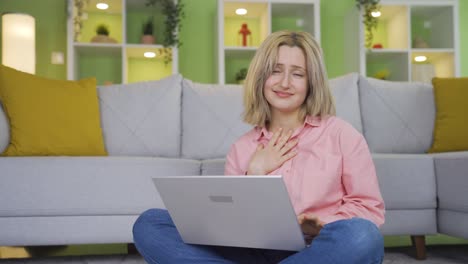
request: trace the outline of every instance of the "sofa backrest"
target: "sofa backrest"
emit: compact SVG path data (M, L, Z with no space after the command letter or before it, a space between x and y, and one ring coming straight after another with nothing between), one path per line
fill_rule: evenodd
M5 150L9 143L9 125L6 114L3 109L1 102L0 103L0 155Z
M242 122L243 103L243 87L240 85L227 85L205 84L195 83L185 78L183 82L182 101L182 157L186 158L201 159L224 158L226 155L232 143L245 133L253 127ZM350 74L329 81L331 89L337 105L337 115L351 123L357 130L362 131L361 117L359 105L358 86L358 74Z
M206 84L195 83L189 80L183 79L182 104L182 157L196 159L224 158L229 150L230 146L238 138L253 127L242 121L243 104L242 99L243 93L243 89L241 85L228 85Z
M157 81L140 82L129 84L105 86L98 87L98 92L100 105L101 121L105 146L109 156L145 156L180 157L181 117L181 85L182 79L181 75L174 75Z
M361 118L359 97L358 86L359 75L356 73L351 73L349 74L332 79L330 79L329 83L331 91L335 101L336 111L336 116L341 118L345 120L351 124L357 130L362 133L363 130Z
M241 115L243 110L242 99L243 88L239 85L198 84L183 78L178 74L161 80L121 85L115 85L98 87L102 129L106 148L110 156L147 156L178 157L198 159L224 158L233 142L252 127L243 123ZM383 81L365 77L352 73L330 80L330 87L336 103L337 116L349 122L364 135L372 152L381 153L424 153L431 146L435 114L433 90L431 84ZM9 142L9 129L8 120L0 104L0 153L5 150Z
M375 153L424 153L431 147L435 115L435 105L432 85L418 82L397 82L380 80L359 76L359 91L364 135L371 151Z

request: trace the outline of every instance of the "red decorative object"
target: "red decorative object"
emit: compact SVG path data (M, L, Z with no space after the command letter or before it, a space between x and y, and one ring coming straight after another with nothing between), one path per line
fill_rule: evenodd
M372 48L376 49L380 49L383 48L383 45L379 43L377 43L373 45Z
M251 35L251 31L248 29L248 25L245 23L243 23L240 30L239 29L239 34L243 35L242 36L242 46L247 46L247 36L250 35Z

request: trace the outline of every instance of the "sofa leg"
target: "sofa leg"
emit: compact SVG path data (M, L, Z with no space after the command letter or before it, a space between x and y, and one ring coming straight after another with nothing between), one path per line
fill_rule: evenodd
M412 235L411 237L412 245L415 249L415 253L417 261L418 260L425 260L426 258L425 235Z
M131 243L128 243L127 246L127 254L134 255L140 254L139 253L137 249L136 250L135 244Z

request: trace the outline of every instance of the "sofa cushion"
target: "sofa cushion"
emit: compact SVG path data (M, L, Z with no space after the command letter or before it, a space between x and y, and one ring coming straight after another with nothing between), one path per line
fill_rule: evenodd
M372 152L383 153L425 153L429 148L432 142L432 133L434 125L435 110L433 90L431 85L423 83L396 82L379 80L371 78L360 77L359 88L362 118L364 134L367 141Z
M437 178L437 185L439 204L439 208L461 212L468 213L468 151L462 152L454 152L431 154L434 159L436 176Z
M128 215L104 215L82 216L59 216L49 217L39 216L17 217L0 217L0 245L25 245L25 242L29 246L94 244L100 244L133 243L132 227L140 214L130 214ZM82 260L76 261L55 257L51 257L55 259L44 259L38 260L37 258L23 259L18 263L14 260L6 262L0 259L1 264L34 264L57 263L77 264L90 263L97 264L103 262L94 260L86 261ZM103 263L127 263L130 261L110 261L106 258ZM97 248L99 253L100 255L103 251ZM139 263L137 260L129 262L134 263ZM86 255L91 255L89 250Z
M436 118L434 132L434 140L430 152L462 151L463 150L468 151L468 124L467 120L468 112L468 104L465 102L468 97L468 78L433 78L434 91L436 107Z
M9 143L10 138L9 131L9 124L5 113L2 105L0 101L0 153L3 153L4 149L5 150Z
M381 233L384 235L424 235L437 234L438 232L437 213L436 209L428 209L406 210L389 210L387 209L385 213L385 222L380 228Z
M331 91L335 101L336 109L336 115L350 123L353 127L361 133L363 132L359 102L359 98L358 85L359 75L356 73L352 73L332 79L329 82Z
M431 155L421 154L379 154L373 153L372 155L378 178L381 191L385 204L387 210L397 209L401 210L406 209L435 209L437 205L436 198L436 180L434 172L434 163Z
M232 143L252 127L242 121L243 104L242 100L243 92L242 86L238 85L224 85L204 84L194 83L189 80L184 79L183 84L182 109L182 127L183 131L182 140L182 157L198 159L224 158L228 151Z
M223 158L219 158L221 159L214 159L202 160L201 163L201 175L224 175L225 163L225 159Z
M465 212L454 211L452 210L439 209L437 212L438 232L444 234L455 237L463 238L468 240L468 214Z
M182 76L174 75L161 80L99 87L99 94L104 140L109 155L116 156L147 156L178 157L180 153L180 134L181 84Z
M0 189L0 200L2 205L0 209L0 216L6 217L19 216L53 216L122 215L139 214L147 209L156 207L165 208L151 179L154 176L181 175L200 175L200 161L165 158L139 157L9 157L0 159L0 167L2 171Z
M80 156L95 156L106 155L99 115L99 107L96 89L96 80L92 78L76 81L54 80L40 77L0 65L0 97L10 125L10 143L2 155L11 156L36 156L57 155Z

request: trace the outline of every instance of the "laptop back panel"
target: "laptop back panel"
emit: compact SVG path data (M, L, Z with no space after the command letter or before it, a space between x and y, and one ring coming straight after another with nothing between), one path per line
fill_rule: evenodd
M169 212L184 242L196 244L273 249L298 251L305 247L303 236L285 186L281 176L177 176L152 178L165 205Z

